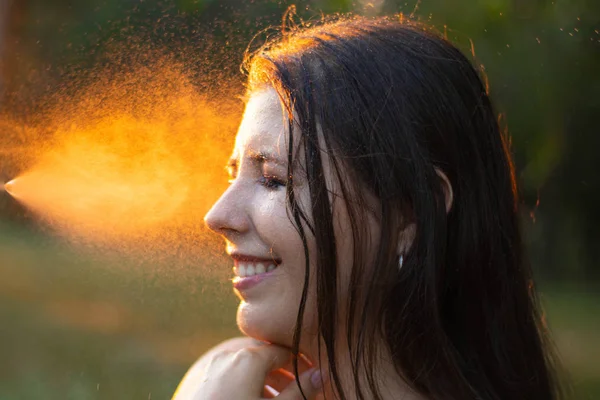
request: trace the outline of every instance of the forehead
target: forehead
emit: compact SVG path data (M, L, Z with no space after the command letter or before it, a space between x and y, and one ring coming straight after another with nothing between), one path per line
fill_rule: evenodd
M234 153L238 158L249 150L258 151L267 151L276 155L283 156L287 153L286 148L287 135L285 135L287 123L287 118L286 118L277 93L274 88L268 88L253 93L247 102L242 121L236 137Z

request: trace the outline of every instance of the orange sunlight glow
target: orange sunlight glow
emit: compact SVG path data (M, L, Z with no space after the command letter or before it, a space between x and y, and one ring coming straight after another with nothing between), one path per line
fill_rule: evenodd
M24 146L28 165L19 176L4 185L5 190L62 235L96 243L143 242L144 246L178 248L195 246L202 230L204 214L227 186L224 165L230 153L243 104L224 90L222 98L214 99L202 94L186 75L182 66L169 59L121 75L105 74L83 90L76 100L61 103L51 112L43 129L52 132L45 140L32 140ZM38 139L43 134L30 134Z

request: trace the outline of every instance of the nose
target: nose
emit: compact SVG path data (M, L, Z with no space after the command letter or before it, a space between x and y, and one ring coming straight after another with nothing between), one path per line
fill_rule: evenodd
M236 183L233 183L223 194L212 207L204 217L204 221L208 228L224 236L229 239L232 235L246 232L250 226L245 204L245 197L238 189Z

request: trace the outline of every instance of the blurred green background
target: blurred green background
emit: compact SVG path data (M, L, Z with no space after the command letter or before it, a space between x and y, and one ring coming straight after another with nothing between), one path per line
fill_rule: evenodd
M435 26L469 55L474 47L475 61L488 75L492 95L511 136L522 197L522 222L547 320L565 367L565 377L574 387L573 399L600 399L600 268L600 178L597 152L600 146L600 2L588 0L558 1L522 0L325 1L158 0L0 0L0 114L25 121L42 111L54 93L67 93L104 65L108 51L141 52L148 48L164 48L193 65L199 90L210 90L214 80L226 81L241 93L243 78L239 71L243 50L256 32L280 23L285 10L294 3L300 17L315 18L323 13L348 12L370 15L405 13ZM188 366L207 348L237 333L234 321L236 301L227 282L203 271L207 266L166 259L159 261L114 252L107 248L83 249L60 240L6 194L0 196L0 399L169 399ZM8 179L20 171L9 155L15 139L4 132L0 123L0 178ZM222 258L208 257L212 268L228 269ZM218 248L221 244L211 241L203 246Z

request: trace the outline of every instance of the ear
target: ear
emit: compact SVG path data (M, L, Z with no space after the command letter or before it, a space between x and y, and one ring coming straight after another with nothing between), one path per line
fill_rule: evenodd
M406 254L410 249L414 240L416 232L416 223L408 223L399 234L397 251L398 255ZM446 213L448 213L452 207L453 203L453 188L447 176L442 170L435 168L436 173L440 177L444 192Z
M416 232L416 223L412 222L406 225L405 225L404 229L400 232L398 239L398 243L397 252L398 255L405 255L410 249L414 240Z
M436 173L440 177L442 182L445 199L445 203L446 213L448 213L452 207L453 203L453 189L451 184L448 178L445 173L441 169L435 168Z

